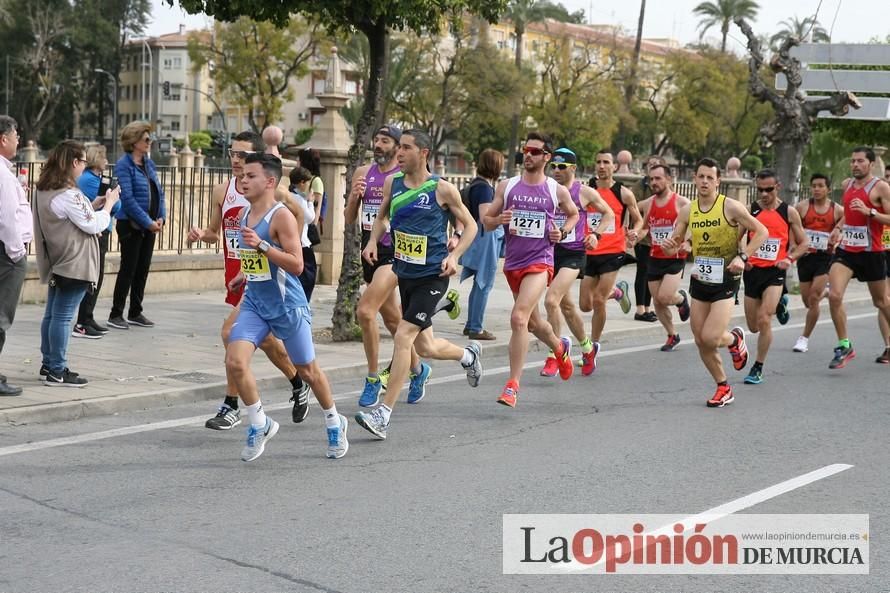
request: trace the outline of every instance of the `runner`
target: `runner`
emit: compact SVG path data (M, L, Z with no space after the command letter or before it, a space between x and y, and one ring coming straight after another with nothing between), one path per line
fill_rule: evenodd
M749 213L741 203L718 193L720 178L719 165L713 159L703 157L695 167L695 180L698 198L680 210L673 235L662 242L662 248L666 255L676 254L683 246L694 255L693 271L690 282L691 308L691 328L703 363L717 384L716 392L707 402L707 407L722 407L734 401L733 391L727 380L718 348L728 347L736 370L741 370L746 366L748 356L743 327L735 327L726 331L734 308L734 295L738 288L745 263L768 237L767 229ZM740 231L754 232L744 249L739 248ZM691 230L691 241L685 241L687 229Z
M396 291L398 280L392 269L394 250L390 235L386 232L380 236L376 262L372 265L362 257L363 278L367 286L357 304L356 314L362 331L362 339L368 366L364 387L359 399L359 406L370 407L377 405L380 393L388 381L389 369L378 373L379 345L379 332L377 314L381 314L386 329L394 336L402 315ZM383 197L383 185L390 177L401 170L396 158L398 145L402 132L395 125L385 125L378 130L374 137L374 163L358 168L353 176L352 189L348 197L345 214L346 225L355 224L360 214L362 231L362 250L366 249ZM430 376L430 366L421 362L412 346L410 366L411 370L408 403L416 403L424 396L426 384Z
M749 332L758 333L757 357L743 383L750 384L759 384L763 382L763 368L772 339L771 322L784 290L787 270L792 267L795 261L807 252L809 243L802 226L799 212L780 199L778 191L781 185L772 169L762 169L756 176L755 183L758 199L751 205L751 215L766 227L769 235L748 261L743 276L745 300L745 314ZM743 244L753 235L749 232ZM792 251L789 241L795 245Z
M884 352L876 358L875 362L881 364L890 364L890 325L879 311L878 316L879 329L885 346ZM882 241L884 247L886 264L888 277L887 281L889 286L890 284L890 225L885 225L883 230ZM886 165L884 172L884 180L890 184L890 165ZM887 290L890 292L890 285Z
M222 229L225 280L227 291L225 301L234 307L222 325L221 332L223 344L227 343L232 325L238 316L243 287L232 290L228 286L241 270L237 242L242 210L249 205L243 194L239 181L243 174L244 161L250 154L262 152L265 148L260 136L249 130L236 135L229 151L232 175L228 180L213 187L211 195L210 219L207 228L191 227L187 238L189 243L201 241L209 244L218 243ZM260 346L269 359L291 381L293 406L292 416L293 422L302 422L308 414L308 390L291 362L281 341L270 334ZM216 415L206 421L205 427L215 430L228 430L241 423L237 385L227 372L226 395Z
M882 236L885 225L890 225L890 214L885 213L890 207L890 184L871 174L871 167L875 159L874 151L867 147L857 147L852 151L851 166L852 177L843 183L844 226L842 234L837 228L832 235L832 242L841 241L835 252L829 272L829 301L831 314L839 342L828 368L835 369L842 368L856 355L847 333L846 315L843 298L850 280L854 277L861 282L866 282L874 304L884 319L890 321L890 292L886 281L887 273Z
M391 270L397 276L403 311L402 319L395 330L390 382L383 403L371 412L360 411L355 417L359 424L379 439L386 439L391 416L402 386L409 373L412 347L425 356L437 360L455 360L462 364L471 387L477 387L482 377L481 349L478 343L472 340L465 349L433 335L432 319L441 297L448 289L449 278L457 272L457 261L473 241L478 228L472 216L463 204L458 190L452 184L428 173L427 164L432 142L428 134L420 130L407 130L401 134L397 153L401 172L387 179L383 187L383 199L371 231L370 238L362 254L371 266L378 262L378 243L390 222L395 254ZM463 226L464 231L457 245L449 253L447 231L449 211Z
M519 382L527 356L529 330L555 353L561 379L568 380L574 372L571 357L571 339L559 338L548 321L540 315L539 303L553 277L554 254L553 245L568 237L569 233L575 230L579 214L568 190L553 179L546 177L544 169L551 156L552 149L547 138L537 133L529 133L523 151L523 170L521 175L500 182L496 188L494 200L484 219L486 230L492 230L501 224L508 225L508 232L505 236L505 252L504 271L515 301L511 314L511 338L509 344L510 376L497 402L515 408L519 389ZM556 225L555 219L559 209L566 217L562 227Z
M232 376L247 410L249 422L246 445L241 454L242 461L252 461L262 455L266 442L278 432L279 424L265 415L249 362L257 348L272 332L283 342L289 358L313 392L323 411L328 440L326 456L330 458L342 458L348 450L346 418L337 412L328 380L315 358L311 326L311 313L298 276L303 266L299 223L276 198L276 189L282 177L281 161L276 156L261 153L247 155L243 166L242 189L249 204L242 212L240 233L238 241L241 272L229 283L232 289L247 284L237 318L232 327L226 350L226 372Z
M685 266L686 252L680 251L673 255L666 254L662 248L662 243L673 235L679 211L690 203L688 199L677 194L672 189L672 177L669 167L661 162L649 167L648 173L649 187L654 194L638 204L644 221L641 236L650 235L651 248L647 273L649 289L654 301L655 314L667 333L667 340L660 350L666 352L673 351L680 342L680 336L675 329L670 306L676 306L681 321L687 321L690 314L690 305L687 291L679 289Z
M619 269L625 264L625 249L636 242L643 223L633 193L612 178L615 170L612 152L605 150L596 154L596 189L613 211L615 218L615 224L603 226L599 213L589 208L586 212L589 231L598 231L601 236L595 249L588 248L584 276L582 281L579 302L581 312L593 312L591 326L591 337L594 342L593 369L596 370L596 357L600 350L600 342L606 319L606 301L611 298L618 301L624 314L628 314L631 308L627 281L616 282ZM625 229L625 223L629 224L629 228ZM592 179L590 185L595 185Z
M797 261L797 267L801 298L807 310L804 330L793 347L793 352L807 352L809 339L813 332L820 315L820 303L825 296L831 257L829 241L832 231L842 223L843 215L843 206L832 202L829 197L831 182L827 176L821 173L815 173L810 177L811 196L809 200L799 202L795 207L802 219L802 224L809 242L808 251Z
M545 297L545 308L548 320L557 336L561 333L561 313L572 333L578 341L582 351L582 374L586 376L592 374L594 367L594 345L585 332L583 320L578 309L569 292L575 280L583 276L586 247L595 248L598 238L598 232L586 233L586 219L579 214L577 223L564 239L554 246L554 263L555 275ZM553 178L567 189L579 213L589 207L601 214L604 226L614 225L614 214L596 190L575 179L577 164L577 155L568 148L560 148L555 151L549 164ZM551 349L540 376L555 377L559 370L559 362ZM565 228L567 217L565 213L558 209L554 222L558 228Z

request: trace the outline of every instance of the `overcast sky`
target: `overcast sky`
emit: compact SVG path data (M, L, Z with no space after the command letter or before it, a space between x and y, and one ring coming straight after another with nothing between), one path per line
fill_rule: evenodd
M873 37L886 38L890 33L890 21L887 17L887 0L823 0L817 18L827 31L831 31L834 20L832 39L837 42L866 42ZM701 0L648 0L643 36L654 38L674 37L684 44L698 39L697 25L698 20L691 11ZM582 9L587 13L592 10L592 22L598 24L617 24L635 34L639 12L639 0L622 1L584 0L561 0L570 11ZM758 34L776 32L779 22L794 16L801 19L816 12L820 4L819 0L760 0L760 12L754 28ZM149 35L157 35L176 31L181 22L191 29L206 26L207 17L187 15L177 6L170 9L164 0L152 0L154 19L148 30ZM734 25L730 30L729 47L739 54L743 49L741 33ZM719 28L708 34L719 38Z

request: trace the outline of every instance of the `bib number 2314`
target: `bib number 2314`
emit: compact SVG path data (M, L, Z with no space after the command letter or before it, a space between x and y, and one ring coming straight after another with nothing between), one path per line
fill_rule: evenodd
M395 258L408 263L422 265L426 265L427 245L427 237L422 235L417 235L396 231L395 234Z

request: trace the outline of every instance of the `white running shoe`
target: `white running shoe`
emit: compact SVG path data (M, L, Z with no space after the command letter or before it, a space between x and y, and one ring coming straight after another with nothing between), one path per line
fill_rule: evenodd
M803 353L808 351L808 337L800 336L797 340L793 348L793 352Z

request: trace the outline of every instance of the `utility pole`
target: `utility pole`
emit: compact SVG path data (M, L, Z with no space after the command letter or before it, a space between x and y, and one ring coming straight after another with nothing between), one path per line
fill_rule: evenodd
M101 68L95 68L94 72L108 76L114 83L113 107L112 138L111 151L113 160L116 161L116 154L118 138L118 118L119 120L118 107L119 79L115 75Z

